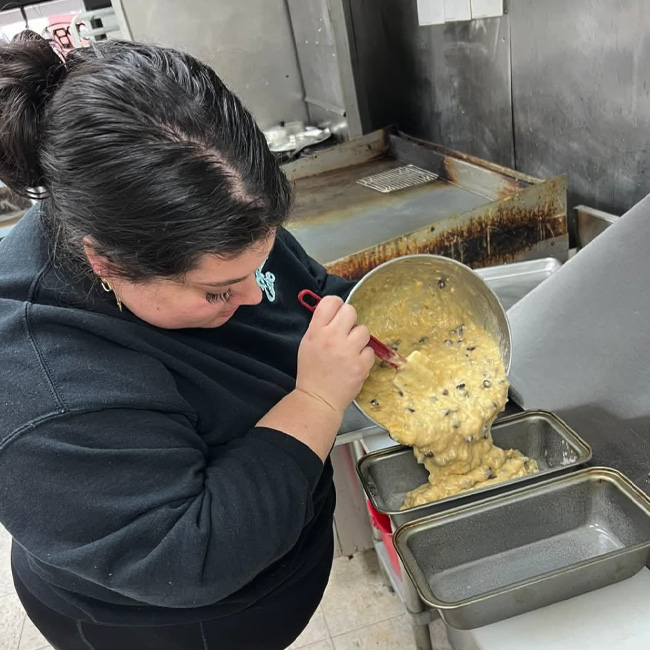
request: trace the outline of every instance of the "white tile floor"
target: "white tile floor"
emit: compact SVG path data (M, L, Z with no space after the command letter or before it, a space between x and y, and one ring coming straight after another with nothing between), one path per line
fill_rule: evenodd
M376 557L373 550L356 555L351 559L340 557L335 560L331 578L322 602L309 625L289 650L415 650L409 619L405 614L397 598L383 583ZM10 537L0 525L0 650L47 650L51 648L25 615L13 588L9 562ZM432 636L435 650L450 650L443 627L438 620L432 627Z
M335 560L329 584L321 604L307 628L289 650L368 650L372 649L393 650L415 650L410 621L397 597L384 584L374 550L356 555L352 558L340 557ZM443 624L439 620L431 626L431 631L434 650L450 650Z

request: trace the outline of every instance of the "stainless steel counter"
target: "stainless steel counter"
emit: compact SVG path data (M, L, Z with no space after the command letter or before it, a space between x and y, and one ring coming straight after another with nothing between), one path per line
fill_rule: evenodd
M624 473L642 489L650 495L650 290L650 263L647 258L650 245L650 198L649 196L582 250L532 294L523 299L509 312L515 352L510 377L521 404L527 408L542 408L556 412L593 447L593 464L612 467Z

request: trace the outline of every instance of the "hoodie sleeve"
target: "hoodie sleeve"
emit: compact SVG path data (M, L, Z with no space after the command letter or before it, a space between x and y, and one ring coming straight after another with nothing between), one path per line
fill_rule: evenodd
M303 443L276 430L256 427L239 439L209 450L184 415L116 408L83 413L58 415L18 434L1 450L3 471L0 477L0 515L19 545L47 565L150 605L169 607L195 607L214 603L233 593L290 550L313 515L312 495L324 467L318 457Z

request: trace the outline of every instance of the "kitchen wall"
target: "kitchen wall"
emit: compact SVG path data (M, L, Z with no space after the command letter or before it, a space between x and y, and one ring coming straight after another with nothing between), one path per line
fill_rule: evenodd
M244 101L255 116L262 128L267 128L282 121L307 120L307 109L303 100L304 94L289 14L285 0L193 0L121 0L133 39L154 42L185 50L210 64L224 80Z
M396 121L409 133L545 178L568 172L570 206L582 203L620 215L650 192L650 35L648 0L509 0L505 17L500 18L419 28L415 0L349 0L350 31L354 34L354 67L365 131Z
M357 134L397 122L406 132L543 178L569 173L569 207L582 203L620 215L650 191L650 64L650 21L646 19L647 0L507 0L506 15L500 18L425 27L418 26L416 0L231 0L182 2L178 0L122 0L134 38L155 41L187 49L212 64L252 110L264 128L282 120L339 118L345 110L349 121L358 108L359 128L350 130ZM343 30L329 19L345 15ZM350 60L351 74L345 74L346 60ZM335 78L338 59L341 79ZM316 101L307 107L303 97Z

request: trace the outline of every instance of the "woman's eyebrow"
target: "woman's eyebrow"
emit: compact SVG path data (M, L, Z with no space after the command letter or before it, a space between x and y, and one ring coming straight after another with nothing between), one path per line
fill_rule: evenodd
M222 287L240 282L246 279L247 275L236 279L232 279L221 282L216 283L196 281L198 285L199 284L203 286L218 287Z

